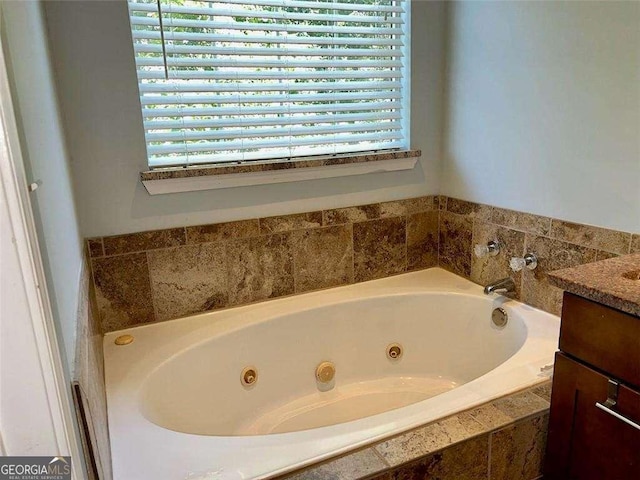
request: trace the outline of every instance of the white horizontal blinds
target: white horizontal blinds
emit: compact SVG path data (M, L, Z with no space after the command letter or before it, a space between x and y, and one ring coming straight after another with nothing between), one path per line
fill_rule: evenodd
M150 167L158 167L342 153L407 147L403 130L407 114L403 107L403 80L408 51L404 41L405 2L401 0L242 0L208 1L171 0L130 0L129 6Z

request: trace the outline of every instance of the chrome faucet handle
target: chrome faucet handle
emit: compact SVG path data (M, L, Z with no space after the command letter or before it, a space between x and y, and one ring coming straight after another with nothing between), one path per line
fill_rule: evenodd
M532 270L536 268L538 263L537 257L532 253L527 253L523 258L517 257L512 257L509 263L510 268L515 272L521 271L522 269L527 268L528 270Z
M476 244L474 248L474 252L477 258L482 258L488 255L491 256L497 256L500 251L500 242L492 240L485 245L481 244Z

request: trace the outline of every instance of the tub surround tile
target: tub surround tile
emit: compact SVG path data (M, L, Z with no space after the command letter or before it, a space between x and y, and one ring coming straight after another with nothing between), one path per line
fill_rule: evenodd
M548 414L526 420L491 434L490 439L491 454L490 459L490 480L532 480L538 478L542 473L543 462L546 443L546 437L548 421Z
M619 257L620 255L615 253L605 252L607 251L598 250L596 254L596 259L597 261L602 260Z
M477 220L486 222L490 221L493 208L490 206L486 205L450 197L447 201L446 210L452 213L469 216Z
M170 247L182 245L186 244L185 232L185 228L174 228L170 229L144 232L106 237L103 238L105 254L108 256L149 250L153 249Z
M488 476L488 466L489 446L488 435L481 436L459 443L411 464L402 466L394 470L376 477L375 480L486 480Z
M245 238L259 235L260 231L259 223L258 219L238 221L196 226L186 227L186 244L195 244L219 241L237 238Z
M208 244L193 245L150 251L147 254L156 315L156 319L160 321L179 317L194 313L225 307L228 303L225 252L225 246L221 243L206 243Z
M440 218L439 245L439 258L440 266L466 278L469 278L471 273L471 262L472 240L473 220L467 216L458 215L447 211L440 211Z
M483 432L485 428L466 412L411 431L375 445L375 449L390 466L397 466L444 448L452 444Z
M134 325L152 322L155 320L152 297L146 253L130 254L92 259L92 266L96 297L102 328L105 332L129 327Z
M227 265L229 305L238 305L294 293L293 260L292 240L290 232L229 241L227 245Z
M388 218L355 223L353 227L354 273L354 280L358 282L370 280L404 272L407 264L406 251L406 217L392 217Z
M630 249L630 253L640 253L640 233L638 234L633 234L632 236Z
M305 229L322 226L323 218L322 211L315 211L317 212L312 212L288 215L260 218L260 232L264 234L290 231L295 230Z
M448 197L443 195L436 195L434 198L434 208L440 210L446 210L447 208L447 203Z
M407 217L407 270L415 270L437 266L438 262L439 226L439 212L435 210L412 214Z
M477 221L474 222L472 247L478 244L486 245L490 241L498 241L500 245L500 253L495 257L487 256L480 258L472 253L471 266L471 280L481 285L485 285L491 282L510 276L516 284L516 292L508 295L514 298L521 298L522 272L513 272L509 266L510 258L524 256L525 233L493 224Z
M551 227L551 218L528 213L493 207L491 215L491 222L500 225L517 230L538 235L548 235Z
M570 292L617 309L640 317L640 253L636 253L600 261L586 265L580 265L551 272L549 276L550 283Z
M434 196L424 196L415 198L379 203L380 211L380 217L384 218L386 217L401 216L435 209L434 208Z
M336 225L349 223L353 223L380 218L380 204L369 204L371 205L366 205L328 210L323 212L323 225Z
M631 234L593 226L580 224L554 219L551 224L551 237L567 242L591 248L619 254L625 254L629 252L629 248L631 241Z
M295 291L300 292L331 287L353 283L354 274L353 259L352 226L349 224L294 232L293 237L293 245L295 272Z
M101 237L96 238L90 238L86 241L89 254L90 257L94 258L104 256L104 250L103 241Z
M596 251L592 249L553 239L528 234L526 238L526 250L534 253L538 259L538 267L533 270L524 269L523 274L523 301L528 304L559 316L561 311L563 291L549 282L548 273L555 270L571 267L595 261Z
M375 452L371 447L318 465L284 477L288 480L356 480L378 472L388 467L388 466Z
M535 394L539 396L548 402L550 402L552 389L552 383L553 382L549 381L541 385L532 389L531 391Z

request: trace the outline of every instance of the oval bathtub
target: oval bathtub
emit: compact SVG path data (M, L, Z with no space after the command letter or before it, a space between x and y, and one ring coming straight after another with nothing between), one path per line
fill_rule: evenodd
M434 269L150 325L105 335L105 368L114 480L219 479L263 478L279 474L485 402L547 379L542 369L552 363L557 344L559 318L500 296L484 296L481 287L440 269ZM322 362L333 362L336 376L329 382L318 381L315 368ZM504 308L510 318L504 327L495 326L490 315L496 307ZM257 381L250 385L241 383L241 374L247 366L257 371ZM113 339L127 332L136 338L130 345L116 346ZM397 343L402 352L399 358L389 358L388 346Z

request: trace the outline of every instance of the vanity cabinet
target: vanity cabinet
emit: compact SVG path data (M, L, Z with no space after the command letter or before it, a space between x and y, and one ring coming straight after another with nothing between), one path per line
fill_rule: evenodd
M565 292L560 335L560 352L556 353L545 466L544 480L640 480L640 318L569 293Z

